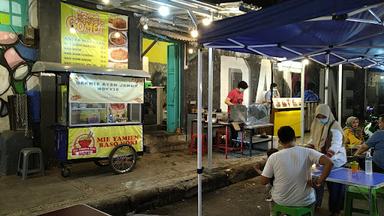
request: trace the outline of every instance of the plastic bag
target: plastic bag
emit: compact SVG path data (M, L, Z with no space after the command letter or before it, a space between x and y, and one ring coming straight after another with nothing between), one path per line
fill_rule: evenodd
M247 118L245 122L243 122L247 125L264 124L271 122L270 121L270 113L268 104L250 104L252 105L248 106L247 113Z

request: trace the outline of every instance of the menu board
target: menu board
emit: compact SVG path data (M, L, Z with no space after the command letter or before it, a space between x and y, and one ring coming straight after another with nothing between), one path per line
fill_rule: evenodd
M64 64L74 64L89 65L101 67L120 68L128 68L128 17L126 16L86 9L63 3L61 3L61 62Z
M273 107L276 109L296 108L300 108L301 106L301 98L273 98Z

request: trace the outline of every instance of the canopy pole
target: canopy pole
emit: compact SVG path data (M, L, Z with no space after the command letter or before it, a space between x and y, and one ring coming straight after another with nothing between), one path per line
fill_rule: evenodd
M367 102L367 87L368 87L367 83L368 83L367 71L368 70L364 69L364 109L366 109L368 105Z
M198 104L197 109L197 133L198 137L197 146L197 164L198 184L198 216L202 216L202 163L202 69L203 71L202 62L202 51L200 48L198 51L198 58L197 79L197 100Z
M305 67L306 65L303 61L302 65L301 78L301 144L304 145L305 127L305 113L304 109L305 105L304 97L305 85Z
M208 51L208 169L212 169L212 118L213 90L213 48L209 48Z
M338 76L339 74L338 79L338 120L341 125L342 116L341 111L342 113L342 85L343 81L342 68L342 64L339 64L338 71Z
M325 74L324 89L324 104L328 104L328 89L329 73L329 68L330 70L329 61L330 55L328 52L327 57L326 63L327 65L325 70Z

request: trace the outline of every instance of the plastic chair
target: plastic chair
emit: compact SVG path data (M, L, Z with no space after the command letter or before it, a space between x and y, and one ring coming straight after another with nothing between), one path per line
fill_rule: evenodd
M381 189L372 189L372 193L371 191L372 197L371 204L374 211L371 215L369 211L370 210L364 209L354 208L353 205L353 200L367 200L369 195L369 191L367 188L354 186L349 186L348 189L346 198L345 203L346 201L345 208L345 216L351 216L353 212L357 213L366 214L372 216L379 216L378 212L377 203L377 198L380 197L384 198L384 191Z
M223 136L226 136L226 132L225 128L218 128L216 131L214 146L215 148L219 148L220 145L225 145L225 139L227 138L222 139Z
M28 175L29 174L41 172L43 176L44 174L44 165L42 152L40 148L32 147L34 148L24 148L20 151L19 155L18 166L18 173L22 174L22 179L25 180ZM38 162L38 166L37 168L33 167L30 170L31 163L30 165L31 160L33 165L35 163L34 162L31 157L32 156L37 156Z
M276 204L274 204L272 208L272 210L273 216L287 215L292 216L305 216L307 215L314 216L314 213L313 208L309 207L296 207L284 206Z
M193 152L197 152L197 140L198 136L197 134L193 134L191 138L191 141L189 146L189 150L190 154L195 153ZM207 144L206 142L207 138L206 134L203 134L202 137L202 151L204 155L207 151Z

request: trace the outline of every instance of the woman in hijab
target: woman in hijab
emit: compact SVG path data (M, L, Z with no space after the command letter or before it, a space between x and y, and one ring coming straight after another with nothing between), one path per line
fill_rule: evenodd
M359 126L359 119L356 117L352 116L346 119L346 125L343 130L344 134L344 144L345 144L351 147L356 147L364 142L363 132L361 128Z
M328 105L321 104L316 108L315 117L312 123L311 128L310 134L310 138L308 146L313 148L322 153L326 155L331 159L333 163L333 168L342 167L347 161L346 153L345 148L343 145L343 131L339 123L335 119ZM327 186L329 191L329 209L332 216L340 215L340 213L343 208L345 190L345 186L342 184L327 182ZM324 185L323 185L316 189L316 199L317 197L316 207L319 208L321 207L324 189Z

